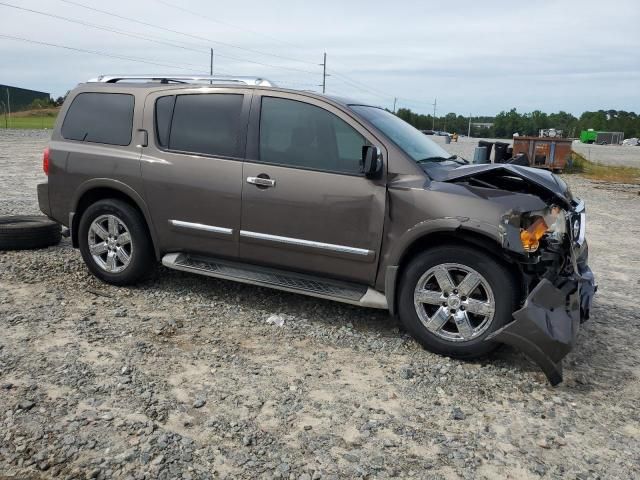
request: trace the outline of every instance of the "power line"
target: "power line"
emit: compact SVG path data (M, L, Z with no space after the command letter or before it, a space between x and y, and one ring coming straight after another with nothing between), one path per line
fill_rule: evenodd
M21 7L3 2L0 2L0 5L41 15L68 22L125 36L182 49L202 53L209 50L209 48L195 48L187 47L163 40L159 40L155 37L151 36L138 34L130 31L116 29L88 22L32 9ZM218 54L219 57L225 58L241 62L247 62L254 63L275 68L283 68L287 69L290 67L283 67L267 64L246 59L222 54ZM200 65L188 64L188 65L200 68Z
M201 53L205 51L203 47L198 49L194 48L186 47L162 40L157 40L154 38L123 30L116 29L66 17L37 10L22 7L10 4L4 2L0 2L0 5L7 7L32 13L80 25L126 36L128 37L140 39L156 43L183 49Z
M100 51L90 50L73 47L45 42L38 41L21 37L0 34L0 38L4 38L19 41L35 44L59 48L79 52L97 55L140 63L189 71L193 70L176 65L151 61L135 57L124 56Z
M0 2L2 6L24 11L116 34L185 50L201 53L205 51L205 45L200 48L188 47L167 41L158 37L146 34L146 35L96 24L59 15L18 6L4 2ZM72 0L59 0L65 3L117 18L176 34L254 53L276 57L296 62L313 65L313 63L281 55L273 54L213 40L208 38L171 29L89 6ZM394 96L365 84L336 71L332 71L332 74L344 83L359 90L363 90L374 96L390 101ZM288 70L313 75L318 73L297 68L271 64L248 59L231 56L217 53L217 56L240 62L252 63L272 68ZM202 16L194 12L162 0L155 0L161 3L173 8L195 15ZM227 25L240 29L240 27L204 16L210 21ZM108 54L103 55L123 59L142 60L137 58ZM398 99L417 105L421 103L400 97ZM183 65L199 68L201 65L179 62ZM323 79L330 75L326 70L326 63L322 62L325 68L323 72ZM146 63L163 66L168 64L144 61ZM103 53L80 49L74 49L88 53ZM62 48L73 49L75 48L50 44ZM206 51L211 50L208 45ZM30 39L21 39L26 42Z
M226 22L206 16L200 12L196 12L174 4L165 0L154 0L157 2L167 6L187 13L195 16L199 18L208 20L215 23L235 28L242 31L246 31L250 33L267 37L282 43L284 43L274 37ZM329 76L334 75L342 77L347 82L352 82L351 85L354 86L353 83L359 84L356 88L360 89L364 89L386 99L392 99L394 96L368 86L358 81L352 79L342 74L335 72L331 74L327 72L326 65L326 52L324 55L324 61L319 65L323 67L323 80L322 84L323 94L326 90L326 77ZM278 55L278 57L311 65L316 65L314 63L290 57Z
M211 22L229 27L256 35L265 37L283 45L296 47L300 46L289 42L285 42L277 38L267 34L259 32L227 22L219 20L203 14L202 12L196 12L175 4L162 0L155 0L156 2L183 12L188 13L201 19L207 20ZM296 59L288 57L280 57L285 58L310 65L315 65L315 63L303 60Z
M88 6L84 4L70 0L59 0L59 1L95 12L132 22L149 27L192 38L199 40L245 51L261 55L283 58L290 60L290 58L277 55L231 44L214 40L206 37L183 32L121 15L111 12ZM240 61L257 64L264 66L289 70L314 75L319 73L297 68L278 65L269 64L252 60L235 57L225 56L224 57ZM224 55L218 54L221 58Z
M354 88L361 92L364 91L370 96L390 101L394 98L392 95L388 95L386 94L382 95L373 90L370 89L362 84L356 84L356 83L346 79L344 76L334 73L336 79L341 82Z
M353 78L337 72L332 71L332 74L336 77L341 78L346 83L356 88L362 89L369 92L373 95L390 101L395 99L416 106L432 106L432 104L428 104L424 102L414 100L403 97L398 97L373 87Z
M387 93L369 86L359 81L337 72L333 71L332 72L333 75L342 79L346 83L350 84L355 87L364 89L377 96L381 98L389 99L393 99L395 97L392 95Z

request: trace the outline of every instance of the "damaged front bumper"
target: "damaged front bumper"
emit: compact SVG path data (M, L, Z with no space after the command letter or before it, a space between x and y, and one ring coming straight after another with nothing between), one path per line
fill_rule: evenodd
M522 308L513 313L514 321L487 337L487 340L508 344L518 348L539 365L553 386L562 382L562 359L573 349L581 323L588 319L593 298L597 288L594 276L588 265L588 249L584 234L584 211L576 213L582 215L580 227L571 243L569 256L572 266L570 275L559 275L552 281L543 277L530 292Z

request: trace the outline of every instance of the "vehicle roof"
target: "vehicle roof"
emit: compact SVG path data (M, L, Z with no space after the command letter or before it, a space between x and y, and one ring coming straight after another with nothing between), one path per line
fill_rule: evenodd
M218 88L248 90L246 89L255 90L288 93L302 94L313 98L327 100L345 107L356 105L373 106L378 106L369 103L360 101L352 98L323 94L311 91L284 88L275 86L258 86L242 84L231 84L219 83L210 85L205 83L172 83L164 84L157 82L131 82L122 81L115 83L89 82L82 83L77 86L86 90L115 89L121 89L126 91L137 90L144 90L155 91L170 90L193 89L197 88L208 89Z

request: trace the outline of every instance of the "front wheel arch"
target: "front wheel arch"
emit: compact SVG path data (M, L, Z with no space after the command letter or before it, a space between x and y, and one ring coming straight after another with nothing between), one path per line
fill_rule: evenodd
M426 250L440 247L453 246L476 248L489 255L508 269L519 287L519 295L521 299L526 290L525 280L521 267L506 256L503 249L491 238L467 230L457 229L458 230L433 232L417 239L407 247L400 257L397 265L387 268L385 283L385 291L391 315L397 314L397 308L399 281L404 271L411 260Z
M506 264L499 261L493 256L474 247L448 244L423 251L409 261L398 281L398 315L403 325L423 347L436 353L461 358L475 358L485 355L495 348L497 344L486 340L491 334L511 321L513 311L517 309L519 296L519 288ZM434 299L433 293L439 289L431 286L426 291L427 295L424 300L419 300L421 308L435 308L438 312L428 312L426 321L422 316L415 299L414 292L424 275L429 275L429 269L441 264L446 268L471 271L485 283L492 306L490 323L483 328L477 316L468 318L465 307L467 301L469 311L476 315L487 315L483 310L471 310L472 302L478 307L477 302L489 302L481 297L465 297L466 293L464 289L459 292L454 288L462 288L464 275L452 274L448 282L449 288L440 290L451 293L450 297L464 302L444 304L444 310L440 302L448 300L446 292ZM440 337L444 330L451 328L452 322L461 314L468 331L472 328L478 330L468 337L460 329L457 318L453 324L454 333L458 327L457 339ZM434 329L428 324L436 323Z

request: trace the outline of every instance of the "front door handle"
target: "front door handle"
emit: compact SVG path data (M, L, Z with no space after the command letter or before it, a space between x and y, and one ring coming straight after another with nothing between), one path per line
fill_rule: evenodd
M276 182L275 181L275 180L270 178L265 175L264 177L260 176L256 177L247 177L246 182L247 180L247 183L255 185L259 187L265 188L274 187Z

